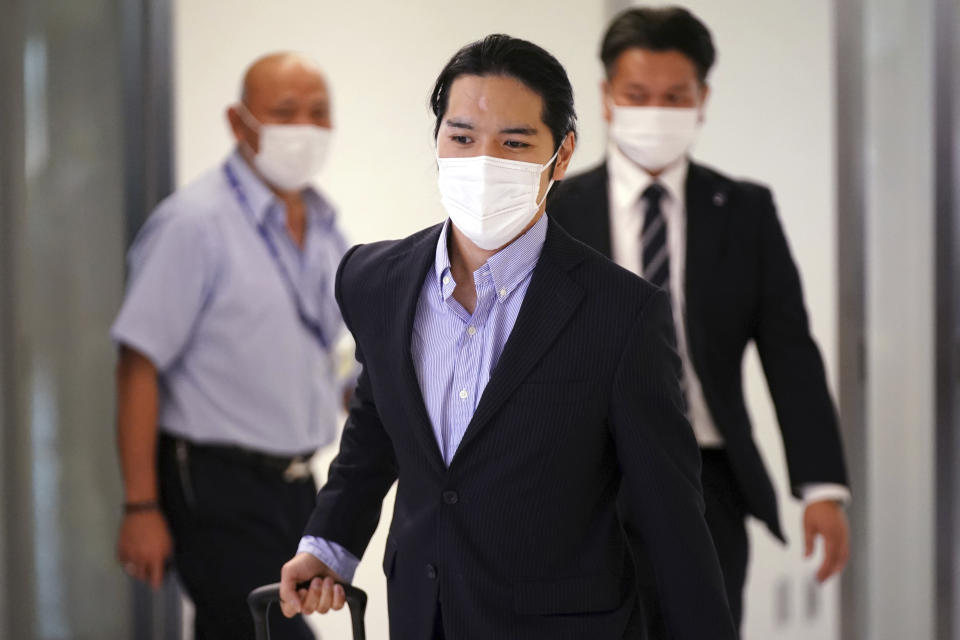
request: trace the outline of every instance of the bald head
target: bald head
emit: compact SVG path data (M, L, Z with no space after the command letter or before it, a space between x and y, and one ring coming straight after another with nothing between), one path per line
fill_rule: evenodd
M281 52L263 56L251 64L244 76L240 99L242 105L234 105L228 109L228 119L236 138L243 148L255 153L259 149L258 124L309 124L327 128L332 127L329 93L323 73L313 61L302 55L290 52Z
M244 75L240 99L244 102L257 99L258 94L264 93L268 94L283 90L288 85L312 84L325 86L324 76L318 65L307 57L293 52L278 52L263 56L252 63L247 69Z

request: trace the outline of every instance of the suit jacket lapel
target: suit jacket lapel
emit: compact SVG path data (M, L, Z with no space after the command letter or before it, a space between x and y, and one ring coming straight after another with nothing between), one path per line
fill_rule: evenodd
M698 308L702 294L716 271L716 267L728 246L727 237L729 222L728 202L729 198L728 190L722 185L718 185L704 168L691 162L689 167L686 185L687 244L686 253L685 286L685 297L688 308Z
M513 329L454 457L454 461L484 427L553 343L577 308L583 295L582 288L569 277L568 270L583 258L573 239L551 221L544 246Z
M606 163L602 163L597 167L582 175L576 191L570 194L572 201L565 207L569 210L562 225L576 238L609 258L611 254L611 228L609 208L608 175Z
M425 404L413 364L410 348L414 321L421 290L428 271L434 264L436 247L442 225L438 226L413 246L410 251L394 258L387 266L385 284L385 326L390 333L387 343L392 352L392 361L397 364L395 378L398 392L406 408L409 424L420 441L432 466L442 474L446 470Z
M718 184L704 168L691 162L689 169L686 188L687 238L685 280L685 322L691 362L700 380L708 403L714 398L713 385L709 370L703 363L704 344L703 327L699 319L704 318L703 301L729 244L727 236L729 232L729 192L722 184Z
M609 208L609 183L607 167L605 162L592 172L590 181L585 185L587 200L584 208L593 233L588 244L609 259L612 255L611 226Z

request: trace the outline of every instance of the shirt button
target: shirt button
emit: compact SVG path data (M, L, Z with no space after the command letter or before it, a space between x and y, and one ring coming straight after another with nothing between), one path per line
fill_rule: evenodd
M475 335L477 331L476 327L472 326L470 326L467 330L468 335L472 337L473 336Z
M452 505L457 504L458 500L459 500L458 495L455 491L446 491L442 493L443 502L448 505Z
M507 293L507 291L505 288L501 288L499 291L499 297L502 298L506 297Z
M432 580L436 579L437 575L437 571L435 566L431 564L427 564L425 568L425 574L428 579Z
M447 283L448 285L450 281L450 277L448 276L444 276L442 279L442 283L446 285Z
M460 399L465 399L468 397L468 393L466 389L461 389L458 395Z

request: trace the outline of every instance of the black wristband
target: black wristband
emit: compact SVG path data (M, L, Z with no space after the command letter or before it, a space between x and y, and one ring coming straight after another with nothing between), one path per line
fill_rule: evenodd
M159 510L159 503L155 500L147 500L149 501L127 502L123 504L124 514L128 515L135 513Z

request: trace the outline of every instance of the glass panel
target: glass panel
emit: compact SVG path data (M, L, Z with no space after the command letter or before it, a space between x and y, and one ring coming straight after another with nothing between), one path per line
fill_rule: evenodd
M111 0L77 0L67 3L48 1L24 2L23 75L25 206L13 227L15 256L15 359L16 453L7 452L15 480L10 490L18 493L10 518L19 542L12 571L23 580L24 593L8 592L14 637L76 640L129 637L129 585L114 561L114 542L121 498L114 443L113 374L114 352L106 332L122 293L124 240L120 7Z

